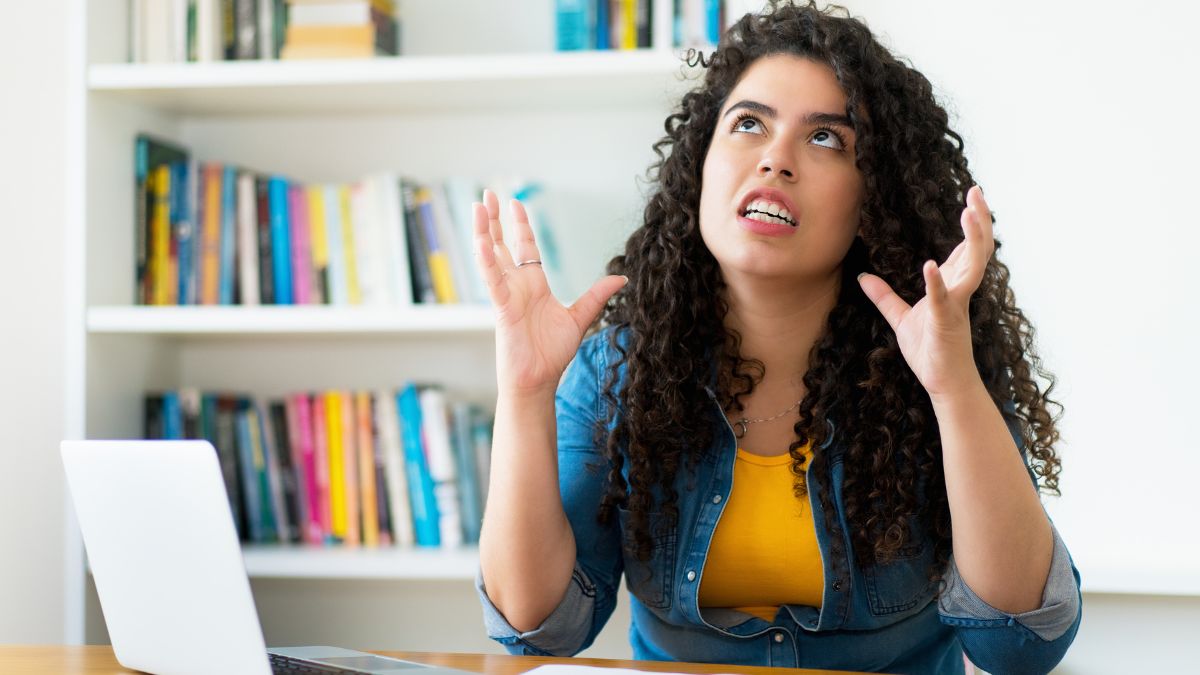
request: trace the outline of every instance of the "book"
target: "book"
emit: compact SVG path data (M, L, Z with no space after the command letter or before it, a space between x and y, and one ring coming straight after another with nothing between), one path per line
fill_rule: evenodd
M390 520L393 542L399 546L410 546L415 543L411 508L404 454L401 439L400 424L396 397L385 390L378 390L375 395L376 417L379 428L379 437L383 450Z
M405 213L401 197L399 177L392 173L383 173L376 177L380 203L381 223L389 264L386 274L387 282L391 289L389 294L395 304L405 306L413 304L412 283L409 267L409 255L404 221Z
M238 408L233 417L236 430L236 442L246 518L248 540L254 542L265 542L266 532L264 524L262 485L259 480L259 470L262 454L256 450L257 422L253 417L252 410L244 401L237 401Z
M367 414L371 428L373 455L373 477L377 518L378 541L380 546L390 546L393 542L390 506L388 496L386 466L381 427L380 408L376 394L368 393L369 407ZM391 397L384 392L383 401L388 402Z
M344 441L342 426L343 411L340 392L329 390L324 395L324 405L326 414L327 450L329 473L328 483L331 518L331 535L338 541L345 541L348 529Z
M241 305L258 305L261 298L260 288L257 204L257 197L254 174L244 171L237 175L236 200L238 248L238 279Z
M425 447L422 438L422 412L417 389L414 383L407 383L396 396L399 414L405 461L405 473L407 480L416 546L436 547L441 545L438 505L434 493L434 484L427 464Z
M271 235L271 227L269 185L269 179L264 176L255 176L255 186L257 237L257 253L259 280L260 300L261 304L275 304L274 279L275 274L272 260L273 246Z
M297 468L301 499L301 539L308 544L318 544L322 542L322 531L315 461L315 452L313 435L312 404L309 396L304 393L296 393L286 398L286 411L290 437L295 450L293 454Z
M325 394L317 393L312 396L312 421L315 480L317 491L318 522L322 540L328 543L332 541L332 503L330 497L329 438L327 421L328 417Z
M271 528L271 538L280 542L291 542L291 526L286 500L285 463L282 456L287 453L281 450L281 445L275 432L276 428L271 418L269 404L262 400L256 398L252 402L254 416L258 425L258 435L262 462L261 475L265 476L264 488L269 497L266 503L273 518L265 526Z
M203 434L205 438L211 442L217 450L227 494L234 520L240 537L246 540L249 536L249 519L247 510L244 506L247 502L242 469L242 463L236 423L236 398L217 394L202 395L201 405Z
M207 305L220 304L221 239L222 199L222 166L217 163L205 163L202 168L203 219L201 227L202 242L200 268L201 303Z
M269 207L271 224L272 252L272 264L274 275L275 304L286 305L292 304L291 257L288 205L288 181L280 176L272 176L268 183Z
M149 187L153 206L150 214L152 250L150 265L152 271L153 305L173 305L171 289L177 280L172 273L171 252L172 238L170 228L169 193L171 188L169 164L160 164L152 170Z
M353 394L354 405L361 520L361 539L364 546L371 547L379 547L379 513L376 490L375 452L371 397L370 392L358 391Z
M323 196L325 217L324 222L325 238L328 249L328 267L327 272L329 289L328 304L340 306L348 305L350 301L346 258L344 248L345 240L342 230L342 215L340 201L340 192L337 186L329 185L324 188Z
M292 299L294 304L311 304L313 300L312 286L313 274L310 249L311 245L309 230L308 203L307 190L302 186L293 183L288 189L288 199L291 230L290 240L292 256Z
M357 250L355 242L359 234L355 231L356 225L351 209L350 196L350 188L346 185L340 185L336 187L337 201L337 207L339 211L342 237L342 252L345 262L345 278L347 303L353 305L362 304L362 297L359 272L357 262Z
M425 187L419 187L414 193L417 209L416 214L422 238L423 250L429 269L435 297L437 303L446 304L458 302L458 293L454 282L449 255L439 238L437 226L433 209L431 191Z
M556 50L561 51L573 51L590 49L594 47L594 6L592 0L556 0L555 5L556 35ZM600 0L601 5L608 0Z
M358 465L357 429L353 391L342 391L340 397L342 408L341 421L345 490L346 529L343 543L349 546L357 546L361 544L361 514L362 510L359 483L360 479Z
M418 394L430 477L433 483L434 493L439 516L438 521L440 545L447 548L459 547L463 541L456 466L451 446L444 391L434 385L421 388Z
M410 273L410 283L413 293L414 303L431 304L438 302L427 257L424 230L419 221L416 193L419 187L414 181L403 179L400 187L404 212L404 221Z
M459 480L459 494L463 542L470 544L478 544L482 515L482 495L479 485L479 472L472 435L472 424L476 413L473 406L466 402L458 401L450 405L451 429L451 443Z
M219 274L219 305L231 305L237 303L235 278L236 274L236 198L236 170L232 165L222 166L220 194L220 251Z
M329 280L329 251L327 242L326 213L324 202L325 188L318 186L311 186L306 188L308 199L308 218L312 275L311 289L313 302L317 304L331 304Z
M175 260L174 273L176 287L172 294L176 304L184 305L192 302L191 288L193 276L192 263L194 225L192 220L191 195L190 160L180 160L171 162L170 219Z
M301 531L306 518L306 507L302 498L303 483L299 449L288 422L286 399L267 402L267 411L270 427L273 431L274 451L279 469L279 481L282 493L282 503L285 517L282 537L284 541L293 542L301 541Z

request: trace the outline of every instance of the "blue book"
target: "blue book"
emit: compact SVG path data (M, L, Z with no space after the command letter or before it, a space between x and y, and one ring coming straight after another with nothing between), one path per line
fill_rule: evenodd
M280 176L272 176L269 180L268 189L272 258L271 263L274 274L273 282L275 304L286 305L293 304L292 295L291 266L290 221L288 206L288 181Z
M463 541L468 544L477 544L479 540L482 512L479 485L480 479L476 461L472 436L472 423L475 412L471 404L464 402L456 402L451 405L452 428L451 443L460 483L459 488Z
M570 51L591 49L594 43L593 34L593 26L590 20L590 11L593 7L592 0L556 0L556 43L558 51Z
M401 421L402 442L414 529L415 541L418 546L440 547L441 542L439 524L440 516L434 492L434 483L429 470L422 435L422 416L417 387L409 382L397 395L398 410Z
M182 412L177 391L165 391L163 395L163 408L164 430L163 438L167 440L176 440L183 439L183 425Z
M221 193L222 200L221 211L221 227L218 302L222 305L232 305L234 301L234 282L236 275L236 245L235 222L236 215L235 186L235 170L233 166L223 166Z
M236 416L237 446L243 501L250 542L263 542L263 530L261 520L261 499L255 462L250 420L248 406L239 400Z
M189 290L192 267L192 240L195 230L191 221L189 208L188 162L178 161L171 164L171 182L169 198L169 218L174 236L177 242L177 305L189 305Z
M707 37L709 42L713 45L718 44L721 32L721 0L706 0L707 28Z
M610 30L608 14L609 14L609 0L594 0L595 4L595 48L598 50L605 50L610 49Z

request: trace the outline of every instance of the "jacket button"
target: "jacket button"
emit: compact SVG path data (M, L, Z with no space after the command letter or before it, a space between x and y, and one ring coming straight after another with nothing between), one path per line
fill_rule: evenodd
M776 643L781 643L784 641L784 637L782 633L777 632L774 636L774 639Z
M688 581L694 581L696 577L696 574L694 570L689 570L687 573L686 577Z
M718 504L722 501L722 496L718 494L712 497L712 503L714 504Z
M833 584L833 590L836 591L841 591L842 587L842 583L841 580L835 580Z

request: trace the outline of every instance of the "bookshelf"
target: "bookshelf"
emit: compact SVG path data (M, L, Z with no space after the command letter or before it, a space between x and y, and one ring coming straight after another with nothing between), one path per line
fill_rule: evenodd
M644 170L656 159L651 148L673 103L696 78L667 45L669 2L656 4L655 48L624 53L553 53L553 3L417 0L403 3L405 57L343 62L241 62L157 65L127 64L128 3L123 0L74 0L71 133L67 194L83 196L68 208L68 438L129 438L141 435L141 397L149 389L239 390L273 398L298 389L396 387L406 380L443 382L449 395L493 406L495 361L491 309L477 306L421 306L409 308L281 307L147 307L134 305L133 142L136 132L149 132L185 145L198 160L219 160L308 182L348 182L378 170L394 170L426 181L464 174L482 179L514 174L539 179L545 187L544 210L553 222L572 295L588 287L639 220L645 197ZM299 546L246 546L245 561L251 579L450 581L469 589L477 561L477 550L321 549ZM85 555L74 521L67 523L67 641L77 644L97 635L95 607L89 607ZM464 25L458 18L466 12L481 20Z

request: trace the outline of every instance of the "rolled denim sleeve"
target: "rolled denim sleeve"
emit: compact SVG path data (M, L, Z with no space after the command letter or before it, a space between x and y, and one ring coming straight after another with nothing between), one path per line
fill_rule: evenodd
M979 598L961 577L952 557L950 561L946 587L939 598L939 614L942 622L955 627L965 652L974 664L989 672L1002 673L1047 673L1062 659L1073 640L1080 623L1082 611L1079 574L1060 535L1051 523L1054 539L1054 547L1050 570L1044 589L1040 608L1023 613L1011 614L1000 611Z
M942 623L954 626L966 653L973 663L988 672L1003 673L1047 673L1060 661L1073 641L1081 620L1082 608L1079 573L1062 538L1051 520L1054 544L1050 569L1043 592L1041 606L1028 612L1013 614L1000 611L982 600L963 580L952 555L947 570L945 588L939 597L939 615ZM1004 408L1006 423L1026 465L1035 490L1037 486L1036 476L1029 464L1018 421L1013 413L1015 406L1010 401Z
M556 411L560 493L576 544L576 561L570 581L562 599L541 625L525 633L516 630L490 600L480 572L476 578L476 588L482 604L484 621L488 636L516 655L571 656L590 646L614 610L623 566L618 525L614 522L602 527L596 520L608 464L596 444L594 433L596 420L601 419L603 408L600 395L606 370L605 332L586 339L564 374L556 395Z

